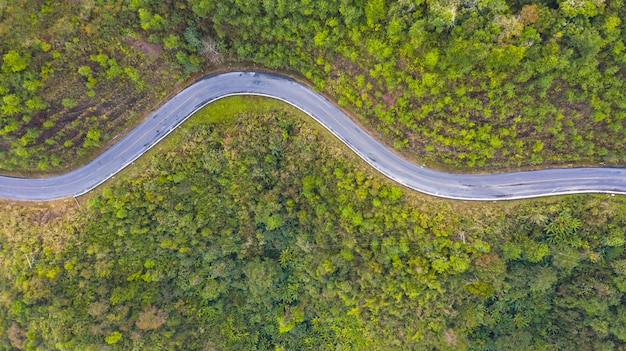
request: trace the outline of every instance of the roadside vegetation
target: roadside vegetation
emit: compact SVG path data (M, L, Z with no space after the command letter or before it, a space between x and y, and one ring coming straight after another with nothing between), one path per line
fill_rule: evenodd
M137 175L117 178L76 203L72 199L40 205L3 202L0 213L0 349L151 350L421 350L585 350L618 350L626 347L625 303L626 281L625 237L626 199L620 196L584 195L500 203L471 203L439 200L406 190L383 178L299 112L283 104L255 97L224 100L208 107L171 135L160 151L138 160L133 168ZM233 116L223 114L228 106L254 106L250 112L240 108Z
M0 168L10 172L51 172L80 164L98 152L126 128L134 124L163 98L196 76L224 65L262 66L290 71L332 96L385 141L411 158L442 167L467 170L579 163L623 164L626 157L624 75L626 66L625 25L626 11L622 0L506 1L502 0L476 1L445 0L433 1L252 1L219 0L157 1L142 0L107 2L96 0L69 1L17 0L0 3L0 72Z

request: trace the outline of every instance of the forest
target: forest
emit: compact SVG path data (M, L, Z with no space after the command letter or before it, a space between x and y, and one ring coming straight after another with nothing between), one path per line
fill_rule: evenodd
M0 2L0 43L2 58L0 80L0 169L17 174L55 173L84 163L177 89L208 72L223 69L261 67L289 72L320 90L353 113L366 127L406 156L445 169L472 170L578 164L623 164L626 156L624 77L626 65L625 26L626 11L622 0L406 0L396 1L374 0L272 0L256 1L220 0L158 1L154 0L82 1L15 0Z
M260 98L231 98L208 106L130 168L84 197L45 203L0 202L0 350L626 350L626 232L626 197L606 195L577 195L497 203L480 203L440 200L407 190L376 173L322 128L284 104ZM178 90L208 73L231 69L266 69L291 74L334 100L371 132L406 157L440 169L474 172L522 168L595 164L624 165L626 158L624 77L626 70L626 8L621 0L187 0L0 0L0 172L13 175L57 174L86 163Z
M75 203L73 199L43 204L2 203L0 237L0 349L31 350L415 350L626 350L626 262L625 255L626 200L623 196L581 195L501 203L476 203L435 199L402 188L376 173L320 127L295 110L280 103L257 98L235 98L208 106L131 170Z

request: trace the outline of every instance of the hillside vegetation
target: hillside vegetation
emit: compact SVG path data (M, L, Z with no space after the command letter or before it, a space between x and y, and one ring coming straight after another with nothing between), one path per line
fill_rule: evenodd
M377 0L343 1L277 0L253 1L217 0L163 1L142 0L120 1L85 0L69 1L16 0L0 2L0 168L11 172L53 171L82 163L157 105L162 97L193 77L218 67L255 64L293 72L334 97L391 145L412 158L459 169L587 162L618 164L626 159L624 76L626 65L625 26L626 11L621 0L506 1L502 0L413 0L391 1Z
M293 110L263 102L261 109L226 118L220 111L232 105L256 105L258 99L222 101L201 113L203 119L190 129L182 129L158 152L137 162L138 175L101 188L78 208L72 199L42 207L3 203L0 213L0 349L31 350L480 350L622 350L626 348L626 259L624 255L626 204L623 197L581 195L496 205L438 201L402 189L375 173L337 142Z

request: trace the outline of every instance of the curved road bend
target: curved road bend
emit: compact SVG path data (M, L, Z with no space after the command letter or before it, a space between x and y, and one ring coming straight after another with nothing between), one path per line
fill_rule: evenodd
M0 176L0 197L21 200L48 200L84 194L99 185L136 159L157 143L198 109L211 102L230 95L258 95L272 97L286 102L305 112L325 127L374 168L396 182L423 193L446 198L468 200L494 200L515 199L577 193L617 193L626 194L626 168L573 168L489 174L452 174L421 167L399 156L367 133L330 101L299 82L280 75L261 72L246 71L222 73L208 76L188 87L166 103L139 125L104 152L82 167L61 175L44 178L21 178Z

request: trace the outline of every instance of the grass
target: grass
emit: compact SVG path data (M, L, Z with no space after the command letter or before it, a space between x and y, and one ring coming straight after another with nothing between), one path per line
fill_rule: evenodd
M264 113L278 109L284 110L297 111L297 110L286 104L274 99L257 96L250 96L242 95L240 96L233 96L220 99L209 104L194 114L194 116L185 122L185 128L191 128L203 124L229 124L234 121L233 117L242 113L253 113L251 114Z

